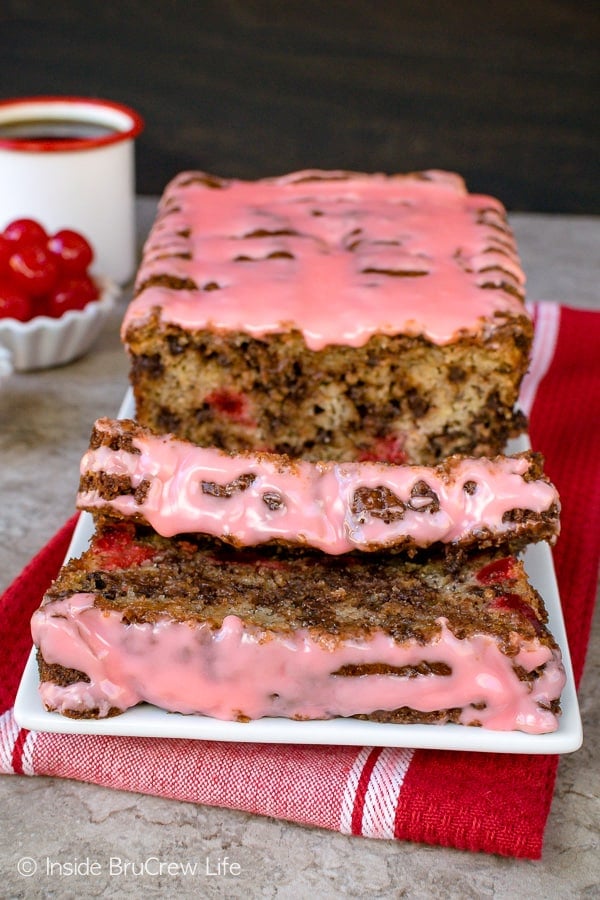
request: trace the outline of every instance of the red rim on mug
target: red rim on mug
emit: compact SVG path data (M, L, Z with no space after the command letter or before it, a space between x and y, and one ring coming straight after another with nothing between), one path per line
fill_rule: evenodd
M125 105L109 100L71 96L34 96L0 100L0 149L37 153L83 151L134 139L144 129L144 120L137 112Z

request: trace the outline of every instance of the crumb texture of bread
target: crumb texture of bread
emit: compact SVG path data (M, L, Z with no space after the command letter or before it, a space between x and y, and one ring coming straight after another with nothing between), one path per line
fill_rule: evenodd
M391 554L332 557L308 551L238 550L190 536L166 539L147 529L127 523L99 529L84 556L67 564L31 622L41 661L41 693L47 707L71 715L108 715L146 701L168 710L242 721L271 715L304 720L356 715L383 721L452 721L502 730L523 730L535 733L555 730L564 675L559 649L547 628L543 601L527 582L521 561L492 552L477 553L451 567L445 559L404 560Z
M200 444L235 450L264 450L317 460L385 459L392 462L432 464L451 454L496 455L526 424L516 408L520 383L528 365L533 326L524 305L524 278L503 206L493 198L468 194L459 177L437 172L390 176L335 172L307 172L254 182L229 181L200 173L183 173L167 187L139 269L135 296L126 313L122 333L131 361L130 371L139 421L159 432L172 432Z

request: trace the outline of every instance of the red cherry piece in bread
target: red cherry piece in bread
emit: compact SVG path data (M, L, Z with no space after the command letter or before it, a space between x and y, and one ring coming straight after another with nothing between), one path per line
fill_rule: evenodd
M513 579L517 576L515 570L516 564L516 560L512 555L492 562L482 568L476 575L477 579L483 584L495 584L507 580Z
M56 283L58 276L58 266L53 256L44 247L34 244L20 245L10 257L8 263L11 277L16 286L33 298L39 298L49 293Z
M518 594L510 593L503 593L494 598L490 605L492 609L507 611L512 611L524 618L531 624L537 634L542 633L542 625L535 612Z
M221 415L235 422L242 424L252 424L248 408L248 399L244 394L227 388L222 388L213 391L205 397L205 403L215 410Z
M73 230L63 229L52 236L48 239L47 248L56 258L63 273L77 275L85 274L93 258L93 251L90 245L83 235Z
M0 279L0 319L5 318L11 318L23 322L28 321L32 316L33 312L31 299L25 293L20 290L6 278Z
M11 221L5 228L3 234L4 239L18 245L34 244L45 246L48 237L46 232L42 225L35 220L27 218L22 218Z
M126 569L141 565L155 556L157 552L153 548L136 543L134 539L134 529L129 526L116 526L107 531L100 537L92 539L92 549L100 567L105 570Z
M88 275L81 275L61 279L47 297L44 310L47 315L57 318L69 310L82 310L89 303L98 299L99 291L94 281Z
M372 447L361 452L359 456L359 461L364 462L385 462L398 465L406 463L407 457L401 436L389 435L377 439Z

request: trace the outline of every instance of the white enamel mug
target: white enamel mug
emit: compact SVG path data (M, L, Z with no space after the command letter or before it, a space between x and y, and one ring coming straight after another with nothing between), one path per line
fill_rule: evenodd
M100 99L50 96L0 100L0 231L12 220L25 217L38 220L50 234L65 227L81 232L92 245L95 253L93 271L122 284L131 279L136 267L135 210L135 171L134 140L144 127L143 119L127 106Z

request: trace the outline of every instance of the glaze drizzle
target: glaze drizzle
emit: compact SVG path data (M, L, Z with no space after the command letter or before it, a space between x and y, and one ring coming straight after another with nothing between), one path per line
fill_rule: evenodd
M142 323L159 307L162 321L193 330L211 329L243 332L257 338L297 328L310 349L318 350L329 344L364 345L374 333L420 335L437 344L449 343L461 333L481 335L511 315L524 315L524 277L502 203L491 197L468 194L460 177L435 171L406 176L369 175L311 170L253 182L219 179L196 172L182 173L168 185L160 203L158 216L148 239L136 284L137 295L127 310L123 325L124 340L130 327Z

